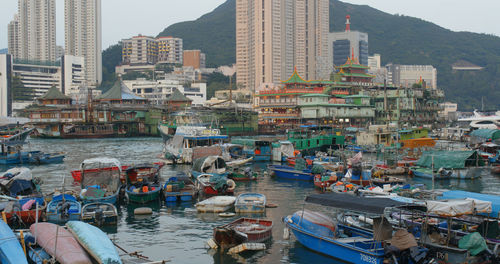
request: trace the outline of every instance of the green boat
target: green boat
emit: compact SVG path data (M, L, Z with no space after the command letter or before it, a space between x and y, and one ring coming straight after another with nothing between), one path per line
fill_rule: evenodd
M231 167L229 170L228 178L229 178L235 181L248 181L257 180L259 177L258 173L253 171L251 167L244 167L246 168L238 167Z
M126 193L129 202L138 203L144 204L153 201L157 201L160 197L161 192L162 188L159 182L159 172L161 168L158 164L143 164L128 168L126 171L127 186L126 187Z

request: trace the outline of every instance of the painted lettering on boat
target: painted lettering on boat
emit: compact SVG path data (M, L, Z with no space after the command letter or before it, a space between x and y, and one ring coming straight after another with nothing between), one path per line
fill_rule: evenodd
M361 258L362 261L368 263L376 264L377 263L376 258L363 254L360 254Z

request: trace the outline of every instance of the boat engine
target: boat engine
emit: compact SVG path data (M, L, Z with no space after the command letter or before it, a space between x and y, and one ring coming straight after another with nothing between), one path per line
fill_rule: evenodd
M94 216L96 225L101 226L103 224L104 220L104 213L102 208L98 207L97 207L94 212Z
M69 210L71 206L71 204L67 202L63 202L60 207L59 211L61 214L61 218L65 219L69 218Z

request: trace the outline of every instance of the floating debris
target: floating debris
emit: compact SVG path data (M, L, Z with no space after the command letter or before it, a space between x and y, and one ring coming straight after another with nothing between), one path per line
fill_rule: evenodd
M255 251L260 250L264 250L266 249L266 245L263 243L243 243L230 249L228 251L229 254L235 254L243 252L249 250Z

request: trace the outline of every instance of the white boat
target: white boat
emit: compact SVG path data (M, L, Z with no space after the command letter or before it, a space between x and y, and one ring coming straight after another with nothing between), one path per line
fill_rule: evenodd
M493 115L484 115L475 110L473 113L475 114L471 117L461 118L458 119L458 122L470 122L469 125L471 128L478 129L498 129L500 126L500 111L498 111Z
M218 213L226 211L232 208L235 202L236 198L237 197L231 196L216 196L209 198L198 203L194 206L196 207L198 212L209 212Z
M253 157L248 157L250 158L239 159L228 161L226 163L227 166L234 167L243 165L253 160Z
M262 194L256 193L243 193L238 196L235 203L235 212L240 213L263 213L265 212L266 202L266 196Z

